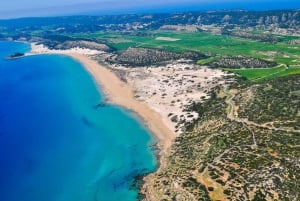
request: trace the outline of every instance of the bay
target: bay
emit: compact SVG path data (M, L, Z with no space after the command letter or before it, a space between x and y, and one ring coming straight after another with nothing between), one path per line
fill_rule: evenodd
M24 43L10 42L0 42L0 195L1 201L96 201L112 201L119 200L130 201L137 200L138 191L133 187L134 177L154 171L157 166L155 151L150 148L155 144L155 140L143 124L131 111L112 105L101 105L105 98L92 78L78 62L67 56L59 55L46 55L30 56L12 60L4 60L5 57L15 52L26 52L30 50L30 46Z

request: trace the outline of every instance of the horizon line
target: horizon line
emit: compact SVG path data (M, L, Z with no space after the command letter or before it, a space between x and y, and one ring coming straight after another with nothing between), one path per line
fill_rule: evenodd
M155 10L157 9L150 10L142 9L134 10L129 10L124 12L115 10L116 11L110 10L104 11L86 12L82 12L66 14L56 14L33 16L22 16L18 17L4 18L0 17L0 20L16 20L21 19L40 18L49 18L70 17L77 17L84 16L88 17L109 16L127 15L131 15L156 14L168 14L198 12L210 12L214 11L218 12L225 11L240 11L261 12L282 11L300 11L300 8L287 8L261 9L231 8L209 9L197 9L185 10L175 9L169 8L169 11L162 11L161 9Z

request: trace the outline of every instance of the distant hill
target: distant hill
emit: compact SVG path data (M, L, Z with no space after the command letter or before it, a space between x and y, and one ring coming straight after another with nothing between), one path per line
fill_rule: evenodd
M287 29L291 32L300 33L300 10L285 10L263 11L252 11L240 10L226 11L189 12L166 14L133 14L117 15L95 16L78 16L35 18L24 18L8 20L0 20L0 29L2 33L2 37L7 33L15 33L15 37L29 37L29 31L45 30L41 34L77 33L103 31L118 31L125 32L132 31L155 30L162 28L168 30L169 25L170 30L174 29L174 25L183 27L186 26L194 26L193 30L204 31L210 28L209 26L216 26L222 29L223 32L229 31L235 28L239 28L254 27L272 30L281 29Z

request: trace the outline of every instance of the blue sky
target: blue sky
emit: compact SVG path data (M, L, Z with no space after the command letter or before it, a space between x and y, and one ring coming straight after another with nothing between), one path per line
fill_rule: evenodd
M262 10L286 8L300 9L300 0L147 0L73 0L1 0L0 7L0 18L11 18L31 16L48 16L61 15L84 14L98 14L119 13L157 11L155 12L172 11L197 10L222 9L233 9L238 8L256 10Z

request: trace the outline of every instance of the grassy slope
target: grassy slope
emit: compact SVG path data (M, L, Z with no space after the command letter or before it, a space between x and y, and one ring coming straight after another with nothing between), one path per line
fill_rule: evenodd
M231 69L227 68L223 69L226 70L230 72L236 73L252 81L261 81L279 77L281 77L289 75L300 74L300 67L291 67L287 69L285 69L287 68L282 66L280 67L271 68L263 69Z

